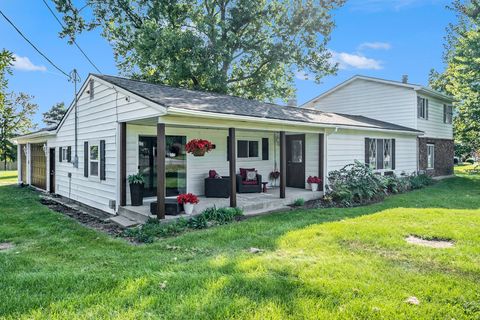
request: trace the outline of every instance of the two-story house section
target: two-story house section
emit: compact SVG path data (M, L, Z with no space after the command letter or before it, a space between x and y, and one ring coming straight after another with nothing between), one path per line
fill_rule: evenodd
M328 112L343 113L353 115L359 115L423 131L423 135L418 138L417 145L417 170L426 171L433 176L444 176L453 174L453 168L454 148L452 122L453 104L454 98L420 85L411 84L406 81L399 82L357 75L329 90L301 106L305 108L310 108Z

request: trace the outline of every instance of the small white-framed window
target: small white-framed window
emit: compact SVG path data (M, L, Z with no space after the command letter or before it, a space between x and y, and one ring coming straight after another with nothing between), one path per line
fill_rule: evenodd
M369 151L368 155L369 161L369 167L372 169L376 169L377 167L377 139L370 139L369 142Z
M259 140L237 140L237 158L258 158L260 157L259 144Z
M453 106L451 105L446 105L446 104L442 107L444 107L444 116L443 114L444 123L449 124L453 123L452 122L453 114Z
M435 152L435 148L434 144L427 144L427 169L434 169Z
M417 97L417 117L423 119L428 120L428 100L427 98Z
M67 161L68 159L67 151L67 147L61 147L62 162L63 161Z
M99 175L99 145L97 144L91 144L89 147L89 160L90 176L95 176L95 177Z

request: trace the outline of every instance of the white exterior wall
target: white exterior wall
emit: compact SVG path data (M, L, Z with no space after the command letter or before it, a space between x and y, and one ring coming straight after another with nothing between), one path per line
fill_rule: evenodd
M90 100L89 94L85 91L79 98L78 105L78 168L65 161L59 162L59 147L72 147L72 163L75 155L75 119L73 111L69 113L55 138L48 139L48 148L55 147L56 153L56 193L99 209L109 212L114 213L109 207L109 200L116 200L118 205L117 189L117 168L118 150L117 146L118 122L136 118L154 116L159 114L159 110L148 106L124 95L118 92L110 86L105 85L98 81L94 81L94 99ZM99 176L93 177L84 177L84 142L88 141L89 145L98 144L100 140L105 140L106 180L101 181ZM67 176L71 173L71 179Z
M416 94L414 90L408 88L370 81L358 79L331 93L322 98L318 102L306 107L313 107L322 111L359 115L412 128L416 128Z
M422 131L425 133L422 137L436 138L441 139L453 139L453 128L452 124L447 124L443 122L443 105L448 103L439 99L427 96L419 95L420 97L427 98L429 102L428 120L419 118L417 118L417 129Z
M409 174L416 171L417 165L417 141L416 136L412 136L384 133L378 133L365 131L339 130L338 132L327 134L326 144L327 154L327 166L326 171L328 177L328 172L340 169L346 165L350 164L357 160L363 163L365 162L365 138L375 138L388 139L392 138L396 139L395 144L395 173L400 174L403 172ZM379 170L380 172L386 170Z

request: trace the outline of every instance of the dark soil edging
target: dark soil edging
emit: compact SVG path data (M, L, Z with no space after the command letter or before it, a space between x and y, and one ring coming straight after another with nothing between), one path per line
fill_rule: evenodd
M104 221L98 218L80 211L68 207L61 204L50 199L45 198L41 198L40 202L47 207L53 211L63 214L69 217L74 219L84 226L89 228L94 229L115 237L121 237L123 233L123 229L119 226L112 222L108 221Z

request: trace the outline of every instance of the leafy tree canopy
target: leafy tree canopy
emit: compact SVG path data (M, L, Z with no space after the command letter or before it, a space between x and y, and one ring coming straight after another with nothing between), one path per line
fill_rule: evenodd
M16 94L7 92L8 81L6 76L11 73L11 65L14 60L13 55L9 52L4 50L0 52L0 161L3 161L5 169L8 161L15 161L16 153L16 147L11 141L16 135L25 133L36 127L31 120L39 106L30 102L33 97L24 93Z
M479 0L463 1L456 0L450 8L455 11L458 18L458 22L449 26L447 32L444 59L447 66L443 73L432 71L430 75L430 85L435 89L441 90L455 97L458 102L456 105L456 115L454 120L455 136L457 141L475 150L480 149L480 31L480 4Z
M49 111L45 112L42 114L43 118L42 120L48 127L52 127L58 125L62 119L65 114L67 110L65 107L64 102L59 102L52 106Z
M294 76L297 71L313 74L317 82L326 75L335 73L337 65L331 62L331 55L326 46L334 25L330 12L343 4L345 0L305 1L269 0L149 0L86 0L82 6L75 7L70 0L54 0L57 10L62 13L66 26L60 35L72 41L76 35L84 31L100 28L104 37L111 43L118 66L124 74L156 83L226 93L261 100L287 99L294 94Z

